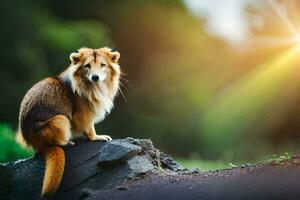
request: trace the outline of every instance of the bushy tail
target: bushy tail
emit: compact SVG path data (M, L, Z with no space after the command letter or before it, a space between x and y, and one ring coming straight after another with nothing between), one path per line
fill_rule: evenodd
M49 146L43 153L45 157L45 173L43 182L43 186L41 196L44 197L51 197L57 190L60 184L63 175L65 164L65 156L64 152L62 148L58 146Z

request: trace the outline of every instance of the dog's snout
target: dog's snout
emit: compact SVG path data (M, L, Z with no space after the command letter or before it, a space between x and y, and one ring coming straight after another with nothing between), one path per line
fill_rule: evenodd
M92 80L95 82L99 81L99 76L97 75L92 75Z

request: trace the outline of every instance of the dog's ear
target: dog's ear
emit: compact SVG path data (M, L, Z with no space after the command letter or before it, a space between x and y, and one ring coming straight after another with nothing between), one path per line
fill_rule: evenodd
M75 64L79 62L81 55L81 54L78 50L76 51L71 53L69 57L71 62Z
M120 58L120 53L117 51L113 49L112 49L109 54L111 61L115 63L119 63L118 62Z

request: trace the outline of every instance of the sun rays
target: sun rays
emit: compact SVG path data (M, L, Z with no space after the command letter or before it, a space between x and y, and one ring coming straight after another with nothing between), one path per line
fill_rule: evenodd
M282 2L275 0L267 0L269 9L272 12L265 12L263 11L259 14L263 16L256 17L256 19L261 19L261 17L268 20L268 23L271 23L273 27L279 28L281 34L277 35L276 30L271 30L269 35L265 35L255 38L251 41L251 45L258 47L271 48L277 46L281 46L300 45L300 18L296 9L297 7L295 0L288 0L283 4ZM263 24L265 23L264 20L258 20Z
M257 122L263 120L262 117L276 104L276 100L288 84L290 79L300 65L300 34L299 29L290 18L289 8L292 4L292 1L284 6L276 1L267 1L274 12L275 20L282 20L275 23L281 23L285 27L287 32L285 37L277 37L273 35L268 36L264 35L256 39L254 44L263 46L269 48L285 45L290 47L279 52L271 59L259 65L243 77L230 86L222 96L208 108L204 116L203 128L206 133L204 137L209 137L208 141L218 140L220 134L226 134L230 139L232 134L246 132L250 130L254 131ZM278 112L278 117L283 114ZM284 99L286 97L280 97Z

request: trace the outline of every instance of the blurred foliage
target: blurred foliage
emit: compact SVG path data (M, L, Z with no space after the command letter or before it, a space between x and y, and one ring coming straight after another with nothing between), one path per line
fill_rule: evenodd
M130 83L124 82L124 90L128 103L118 96L114 110L105 121L97 126L98 132L112 135L114 137L128 137L151 138L156 146L168 153L181 157L190 157L196 160L202 159L217 160L217 166L222 167L222 163L257 160L273 154L287 151L293 153L300 152L298 148L300 111L297 106L300 99L299 66L297 69L297 60L289 59L294 56L284 54L291 46L273 46L269 49L265 43L258 45L252 41L260 41L261 36L272 34L286 35L283 30L266 15L270 10L264 0L257 6L250 6L245 9L251 35L249 41L238 48L209 33L206 28L206 20L193 16L181 0L130 0L122 1L88 0L84 2L77 0L43 0L39 1L27 0L1 0L0 5L1 11L0 15L1 68L0 91L3 95L0 99L0 121L9 123L16 128L19 105L26 91L37 81L45 77L58 74L68 66L69 53L82 46L96 47L110 46L121 51L121 67ZM256 29L258 18L264 23ZM0 143L4 140L0 136Z
M2 94L5 94L5 98L0 98L0 108L1 112L0 121L4 121L16 123L18 109L22 97L31 85L35 82L46 76L55 75L63 70L68 64L68 54L73 51L82 46L88 46L95 47L107 45L112 45L111 39L109 38L107 30L101 22L90 19L82 19L67 21L52 15L49 10L39 3L35 3L29 0L20 1L16 0L3 0L0 4L2 10L1 17L1 56L4 60L1 64L1 71L0 90Z
M22 148L16 143L14 135L14 131L12 130L10 126L7 125L2 123L1 125L0 123L0 141L1 151L0 158L0 162L4 162L13 161L17 159L28 157L32 155L33 155L33 150L29 149L24 149Z
M216 161L218 160L211 161L195 159L177 158L178 159L174 159L184 167L188 169L192 169L197 168L201 171L206 171L222 169L228 169L233 167L228 163L224 163L223 161Z

